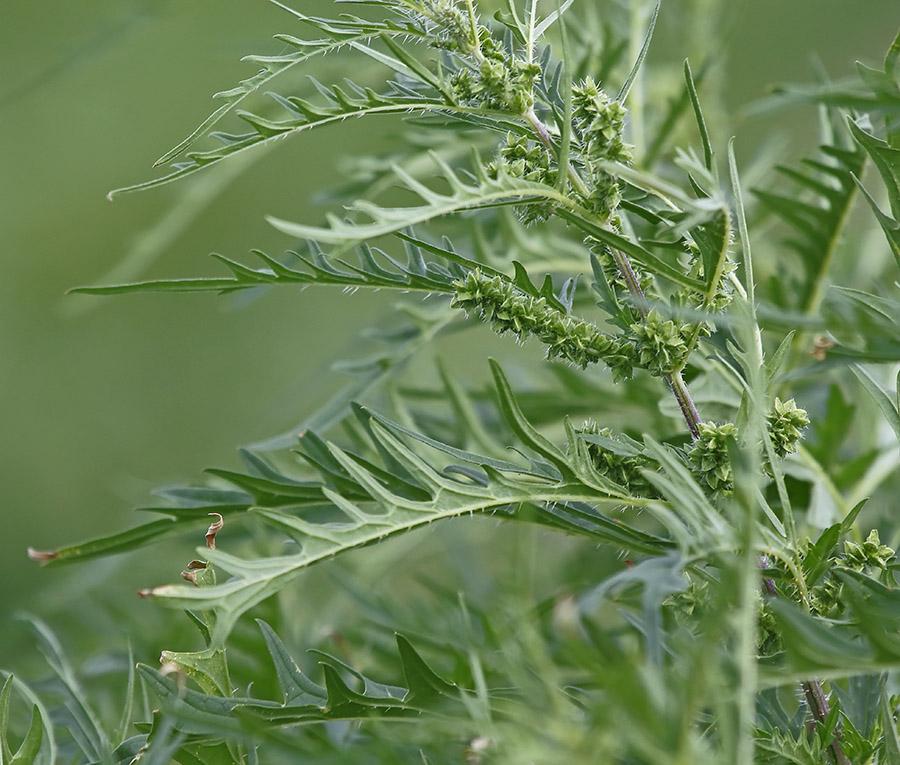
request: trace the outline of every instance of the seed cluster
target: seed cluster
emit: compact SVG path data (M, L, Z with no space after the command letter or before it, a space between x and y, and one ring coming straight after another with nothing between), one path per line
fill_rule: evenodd
M739 434L737 427L732 422L719 425L711 422L699 424L699 435L686 453L689 462L701 482L711 489L714 496L729 494L733 488L733 475L727 449L728 439L738 440ZM805 429L809 423L807 412L796 405L793 399L785 401L775 397L772 410L766 415L767 427L776 455L782 458L796 451Z
M557 171L548 150L541 144L519 135L508 133L505 144L500 148L497 159L488 165L487 170L490 177L495 178L502 174L528 181L554 185L557 177ZM553 205L544 201L515 207L517 215L526 225L534 222L546 220L553 215Z
M699 435L686 453L695 475L701 483L709 488L715 497L730 493L733 489L733 474L727 447L729 440L738 440L738 429L733 423L718 425L712 422L705 422L698 425Z
M645 369L653 376L662 377L673 373L682 367L689 353L688 339L693 329L693 325L666 319L655 309L650 311L642 321L631 325L637 357L637 365Z
M453 283L457 293L453 300L453 305L478 316L490 324L498 334L512 333L521 341L531 335L547 345L547 358L565 360L582 368L602 360L610 367L616 379L626 379L631 376L635 358L633 345L617 337L603 333L592 323L577 319L550 305L545 298L524 294L510 282L499 277L488 277L477 269L469 272L465 280Z

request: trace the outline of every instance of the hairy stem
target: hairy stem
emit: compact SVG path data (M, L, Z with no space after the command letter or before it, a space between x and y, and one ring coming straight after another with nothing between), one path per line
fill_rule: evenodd
M691 397L680 371L666 377L667 380L677 401L693 438L696 439L699 437L699 427L701 420L699 413Z
M830 705L820 682L816 680L803 681L801 685L809 707L813 722L818 725L824 724L830 713ZM831 759L835 765L853 765L842 749L840 741L839 733L836 729L834 739L829 746L828 750Z
M693 439L698 439L701 418L680 371L665 377L675 397ZM638 278L630 261L626 254L620 251L611 249L611 253L618 270L626 284L635 308L643 318L649 313L649 307ZM523 117L550 152L555 155L556 151L548 129L531 108ZM588 195L587 185L570 165L569 176L577 191L583 195Z

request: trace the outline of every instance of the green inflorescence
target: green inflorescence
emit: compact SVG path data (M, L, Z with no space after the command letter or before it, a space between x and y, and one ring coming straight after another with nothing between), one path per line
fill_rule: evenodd
M545 298L524 294L511 283L499 277L487 277L478 269L470 272L465 279L454 283L456 294L453 301L454 306L479 316L501 334L509 332L521 340L532 335L547 345L547 356L551 359L563 359L584 369L589 364L604 360L617 380L631 377L635 359L634 347L629 341L603 333L592 323L577 319L549 305Z
M664 376L674 373L682 367L690 351L687 339L693 329L692 325L665 319L657 310L651 310L642 321L631 325L639 366L654 376Z
M488 165L488 174L495 178L502 173L515 178L552 185L556 182L557 172L549 152L544 146L523 136L508 133L505 144L501 146L497 159ZM525 224L548 219L553 213L552 205L545 203L533 203L526 205L518 205L516 209L517 215Z
M805 410L798 407L793 399L785 401L775 397L772 411L767 415L768 428L775 452L778 456L783 457L797 450L804 429L808 426L810 421Z
M454 95L462 103L482 106L501 111L508 111L518 115L525 115L534 105L533 87L539 81L542 71L539 65L521 58L510 52L499 42L491 36L490 31L483 27L479 31L478 46L466 51L472 53L472 65L455 71L450 80Z
M712 422L703 422L698 425L699 434L687 452L687 456L696 476L711 490L714 497L730 493L733 488L733 474L728 452L728 440L737 440L739 434L736 426L732 422L719 425Z
M595 82L591 77L587 77L583 82L572 89L572 130L580 149L579 156L589 177L591 190L585 198L586 206L603 221L609 220L615 213L621 200L619 185L615 178L599 164L605 161L630 162L632 157L632 146L624 142L623 136L627 111L621 103L610 98Z
M860 543L849 540L845 541L842 554L831 558L832 568L839 566L868 575L885 574L891 561L895 556L895 550L888 546L882 544L877 529L872 529L866 539ZM814 613L827 618L840 618L846 611L843 594L843 583L837 578L829 574L822 582L811 589L811 606Z
M478 39L465 11L457 0L425 0L422 7L425 17L431 24L431 45L436 48L464 53L470 53L478 48Z
M623 104L609 97L589 75L580 85L572 87L573 128L582 148L582 156L584 160L593 162L606 160L626 163L631 160L633 147L623 141L624 121L627 111Z
M599 473L617 484L626 488L632 496L655 496L655 490L641 471L651 466L651 460L620 440L610 428L603 428L591 418L585 421L575 433L601 437L608 443L602 444L587 440L587 448L594 466Z
M858 543L849 540L844 543L844 565L858 571L863 571L869 568L886 570L888 564L895 554L894 550L890 547L882 544L877 529L872 529L864 542Z

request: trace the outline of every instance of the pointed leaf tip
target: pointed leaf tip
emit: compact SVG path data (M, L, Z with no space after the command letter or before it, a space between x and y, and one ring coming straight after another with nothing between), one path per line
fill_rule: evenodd
M407 686L412 697L423 698L432 697L436 695L446 695L455 696L457 692L457 687L436 674L403 635L395 632L395 637Z

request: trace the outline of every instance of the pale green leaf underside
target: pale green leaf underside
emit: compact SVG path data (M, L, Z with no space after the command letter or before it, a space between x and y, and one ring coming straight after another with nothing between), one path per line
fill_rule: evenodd
M334 244L357 243L373 239L447 215L474 208L529 201L544 200L565 204L569 201L555 188L544 184L531 182L501 174L496 178L491 178L481 171L477 180L468 182L435 155L435 161L441 169L441 178L450 186L450 193L439 193L420 182L398 167L393 169L405 187L419 196L426 203L419 206L387 208L365 200L357 201L349 208L351 212L361 213L372 220L367 223L356 223L343 220L332 213L327 216L328 225L323 227L306 225L269 217L269 222L279 230L293 237Z
M309 566L348 550L360 547L449 518L488 512L522 504L582 502L612 507L645 503L642 499L614 496L586 485L504 476L491 470L489 486L480 486L453 480L430 466L379 425L372 424L378 439L415 477L431 493L428 501L411 500L393 492L348 454L334 445L328 445L332 455L350 475L370 492L375 505L352 502L326 488L324 494L347 518L347 523L316 524L296 515L272 509L254 508L250 511L293 537L302 549L293 555L243 560L220 550L200 550L215 565L236 579L214 587L166 586L152 590L153 597L171 607L203 610L217 609L217 621L213 634L213 646L222 643L242 613L278 591Z

